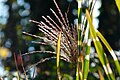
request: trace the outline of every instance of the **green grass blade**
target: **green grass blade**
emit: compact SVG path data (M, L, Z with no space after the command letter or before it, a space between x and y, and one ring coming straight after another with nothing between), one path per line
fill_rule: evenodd
M81 48L81 28L80 30L81 24L82 12L81 3L82 5L81 1L83 0L78 0L78 54L80 54Z
M117 56L116 57L115 53L107 41L103 36L97 29L96 32L98 36L107 48L113 58L114 61L118 72L120 76L120 65L118 61Z
M86 80L87 80L87 78L89 70L90 57L90 53L91 41L92 41L90 37L90 31L88 31L88 40L87 44L85 48L86 48L85 51L84 61L83 70L83 79ZM85 31L86 33L88 21L87 21L85 17L83 22L84 26L84 31L82 37L82 43L84 39L85 34L86 35ZM91 1L89 8L90 12L91 11L93 3L93 1Z
M86 16L90 26L90 33L91 37L93 40L95 47L96 50L98 54L98 56L101 62L107 76L109 80L111 80L109 79L115 80L115 78L109 65L109 63L107 57L104 53L104 52L101 42L100 42L98 37L97 36L94 26L93 26L91 18L89 13L87 9L86 12Z
M120 0L115 0L117 6L120 13Z
M90 33L89 32L88 42L87 43L86 50L85 54L84 61L83 74L83 79L86 80L87 80L87 78L89 70L90 57L90 53L91 41L92 41L90 37Z
M81 49L81 28L80 30L81 25L82 11L81 5L82 5L81 1L83 0L78 0L78 38L77 36L78 40L78 53L77 57L80 58L79 57ZM80 69L79 58L78 60L76 64L76 80L80 80L80 72L79 67Z
M62 80L62 77L60 71L60 48L61 38L61 34L62 30L59 34L58 39L56 51L57 58L56 56L57 62L56 60L57 64L57 72L59 80Z

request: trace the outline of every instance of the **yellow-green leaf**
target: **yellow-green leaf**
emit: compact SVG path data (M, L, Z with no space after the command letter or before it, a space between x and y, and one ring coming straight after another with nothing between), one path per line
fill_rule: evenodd
M61 35L61 31L58 38L58 39L56 52L57 56L57 68L59 66L60 54L60 45Z
M103 47L100 41L99 41L99 38L97 37L97 34L91 20L92 21L89 13L88 10L86 10L86 17L88 21L90 26L89 28L90 29L90 34L93 39L93 42L94 42L95 48L96 49L99 58L105 71L106 74L109 80L111 78L112 80L115 80L115 78L112 72L111 68L109 68L106 65L109 64L107 57L104 52ZM110 73L109 71L111 71ZM106 69L108 69L106 70ZM110 69L110 70L109 70Z
M61 33L60 31L58 38L57 46L56 51L57 59L56 57L57 61L57 72L59 80L61 80L60 67L60 44L61 40L60 42L61 38Z
M117 6L120 13L120 0L115 0Z

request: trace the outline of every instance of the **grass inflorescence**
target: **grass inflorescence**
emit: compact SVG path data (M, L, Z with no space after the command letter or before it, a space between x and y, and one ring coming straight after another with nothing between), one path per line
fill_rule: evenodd
M96 1L93 2L93 0L91 2L87 1L87 2L91 4L86 7L89 7L85 9L85 12L84 19L82 19L83 10L82 5L82 0L78 0L78 24L70 24L67 15L67 11L65 14L65 16L64 16L55 0L53 0L54 3L57 10L57 12L50 8L50 10L53 14L58 22L58 23L48 15L41 17L45 20L39 22L34 20L30 20L30 22L34 23L37 25L40 32L44 33L45 36L44 37L36 35L31 34L26 32L22 32L25 34L39 39L41 39L45 42L39 42L33 41L33 43L35 43L45 45L50 45L54 48L55 48L56 52L50 51L34 51L27 53L21 55L23 56L28 55L36 53L46 53L55 55L57 55L52 57L43 59L38 62L35 64L30 66L30 68L34 66L38 65L38 64L51 59L56 58L57 66L58 79L60 80L62 79L62 75L60 69L60 59L61 59L72 64L76 64L74 65L76 68L76 80L85 80L89 79L88 76L88 75L90 71L90 56L91 42L93 41L99 60L102 66L100 67L102 68L104 72L103 73L98 67L98 72L101 80L104 80L104 73L107 75L108 80L115 80L115 74L114 74L110 65L108 57L105 52L102 43L103 43L110 53L110 54L112 57L119 75L120 77L120 65L114 51L110 46L109 44L99 31L95 28L92 22L92 14L94 7Z

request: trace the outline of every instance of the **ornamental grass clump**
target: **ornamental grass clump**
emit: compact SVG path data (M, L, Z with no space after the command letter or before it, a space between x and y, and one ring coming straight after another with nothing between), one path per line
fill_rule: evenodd
M117 70L117 72L120 77L120 65L118 61L117 57L114 51L110 46L109 44L99 31L95 28L92 22L92 14L95 3L93 0L91 2L87 1L91 4L85 9L85 12L84 19L82 19L82 14L84 13L82 9L82 0L78 0L78 24L70 24L66 12L64 16L60 9L55 0L53 0L54 3L57 10L57 12L50 8L50 10L56 18L56 19L59 23L59 24L53 19L49 16L47 15L41 17L45 20L39 22L34 20L30 20L30 22L37 24L38 28L40 32L44 33L45 36L43 37L36 35L31 34L26 32L23 32L24 34L37 38L41 39L45 42L32 42L35 43L47 45L50 45L56 49L56 52L48 51L34 51L21 55L23 56L35 53L45 53L57 55L52 57L43 59L39 62L33 65L30 66L32 67L38 65L38 64L51 59L56 58L57 69L58 79L61 80L62 80L62 75L60 69L60 59L61 59L72 64L76 67L76 80L85 80L89 79L88 76L89 71L90 73L90 66L89 68L90 62L90 56L91 42L93 42L100 62L102 66L101 67L100 69L98 68L98 72L100 79L100 80L104 80L104 72L107 76L108 80L115 80L115 74L114 74L109 62L108 56L106 54L103 48L102 42L104 45L108 50L110 54L113 58ZM102 68L103 72L100 70Z

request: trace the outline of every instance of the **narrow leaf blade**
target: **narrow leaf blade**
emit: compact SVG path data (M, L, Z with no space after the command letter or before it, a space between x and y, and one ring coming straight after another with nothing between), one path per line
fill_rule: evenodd
M56 51L57 59L56 57L57 61L57 72L59 80L61 80L60 69L60 44L61 40L60 42L61 38L61 33L60 31L58 38L57 46Z
M117 6L120 13L120 0L115 0Z
M99 77L100 75L100 80L105 80L103 75L100 69L98 69Z

